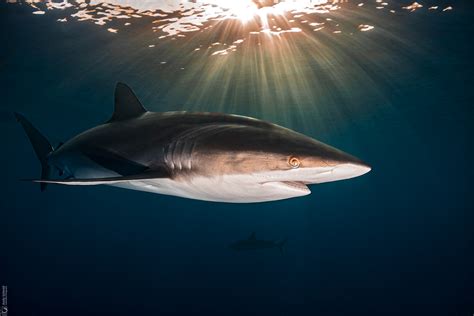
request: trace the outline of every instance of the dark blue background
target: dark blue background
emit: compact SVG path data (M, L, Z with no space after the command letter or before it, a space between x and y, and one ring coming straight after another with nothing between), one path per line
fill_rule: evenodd
M0 196L0 281L7 287L10 315L412 315L472 315L474 311L474 267L472 175L473 111L472 6L458 0L449 15L420 13L404 19L411 31L404 34L405 40L423 48L422 52L410 55L410 72L398 77L382 67L391 82L378 81L386 98L378 109L358 115L323 134L316 128L306 133L362 158L373 166L373 172L360 178L312 187L311 196L278 202L244 205L209 203L106 187L52 187L40 194L38 186L17 179L39 176L39 165L23 132L10 116L12 111L21 111L55 144L103 121L110 115L113 88L116 81L122 80L135 87L145 104L154 104L154 110L174 110L187 101L176 96L159 101L178 73L159 73L148 85L150 73L160 68L149 52L131 61L138 32L118 37L88 23L57 23L58 14L53 12L43 16L32 16L28 6L0 4L0 83L1 99L0 126L2 178ZM263 239L289 238L283 257L277 250L237 253L226 248L231 241L247 237L254 230Z

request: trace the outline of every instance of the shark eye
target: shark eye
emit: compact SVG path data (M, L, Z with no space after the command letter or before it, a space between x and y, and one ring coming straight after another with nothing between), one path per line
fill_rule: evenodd
M291 167L295 169L299 167L301 163L299 159L293 156L289 158L288 162Z

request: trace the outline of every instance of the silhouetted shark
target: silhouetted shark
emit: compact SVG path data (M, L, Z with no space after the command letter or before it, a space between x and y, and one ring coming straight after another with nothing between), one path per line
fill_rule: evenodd
M284 244L287 242L287 238L279 242L274 241L270 240L260 240L256 239L256 235L255 232L252 232L248 239L236 241L229 246L231 249L239 251L244 250L253 250L273 248L278 248L282 253Z
M310 194L307 184L321 183L357 177L370 171L370 167L360 160L334 148L286 128L256 119L242 116L212 113L167 112L155 113L146 111L130 88L124 84L118 82L115 92L115 111L107 122L79 134L55 149L39 131L21 115L16 112L16 117L25 130L42 165L41 178L33 181L40 183L43 191L48 183L70 185L96 185L103 184L157 193L209 201L241 203L279 200ZM55 169L63 179L52 179L51 174Z

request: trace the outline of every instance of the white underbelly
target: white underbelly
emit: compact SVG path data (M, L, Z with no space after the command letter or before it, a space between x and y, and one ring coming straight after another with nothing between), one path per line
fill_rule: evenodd
M135 180L121 183L113 184L113 186L161 194L176 196L193 199L218 202L246 203L272 201L290 198L309 194L310 190L304 190L279 183L260 183L253 176L236 175L213 178L198 177L184 181L177 181L170 179L155 179Z

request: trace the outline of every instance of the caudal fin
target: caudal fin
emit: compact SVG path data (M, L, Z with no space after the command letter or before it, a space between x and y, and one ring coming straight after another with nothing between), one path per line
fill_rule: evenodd
M41 175L41 179L48 179L50 172L50 168L47 162L47 158L49 154L53 151L53 148L47 139L21 114L15 112L15 116L17 120L22 126L31 143L36 155L39 160L41 164L42 170ZM47 183L40 183L41 192L46 189Z

